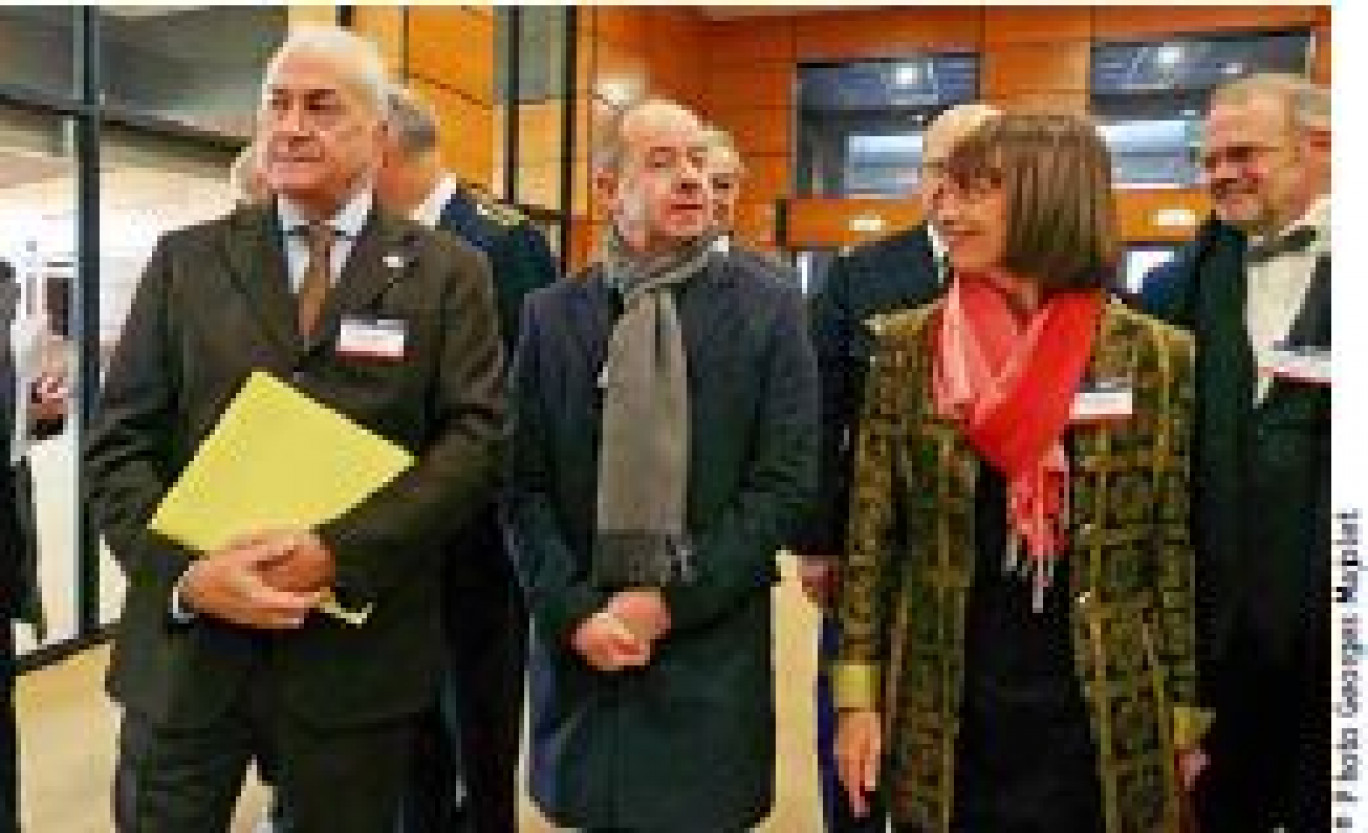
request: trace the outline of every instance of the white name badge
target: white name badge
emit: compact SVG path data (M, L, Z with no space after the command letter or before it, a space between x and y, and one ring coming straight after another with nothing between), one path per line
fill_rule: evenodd
M337 354L349 357L395 361L403 359L405 353L406 331L405 321L391 319L372 319L344 318L341 323L337 344Z
M1129 382L1118 380L1114 381L1099 381L1087 384L1077 393L1071 409L1070 418L1071 422L1098 422L1130 419L1134 412L1134 391Z
M1259 374L1306 384L1327 386L1331 384L1331 354L1329 349L1317 347L1275 347L1264 351L1260 358Z

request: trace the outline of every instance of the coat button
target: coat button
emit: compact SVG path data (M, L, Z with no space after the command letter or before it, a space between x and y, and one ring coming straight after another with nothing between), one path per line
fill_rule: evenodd
M1091 594L1090 591L1083 591L1076 596L1076 601L1079 607L1085 607L1089 602L1091 598Z

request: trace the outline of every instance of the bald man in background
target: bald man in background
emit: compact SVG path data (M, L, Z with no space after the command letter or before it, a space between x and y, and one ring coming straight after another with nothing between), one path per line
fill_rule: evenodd
M858 418L867 367L872 356L874 336L867 323L872 317L919 306L937 298L949 280L942 247L931 224L927 222L854 249L834 260L823 287L812 305L812 323L821 379L822 424L819 495L798 539L789 548L798 555L804 590L814 602L825 609L832 599L839 573L840 554L844 552L853 450L853 426ZM817 695L818 751L824 812L830 833L878 833L886 828L882 793L872 795L870 813L855 818L839 783L834 755L835 714L824 666L819 674ZM984 104L966 104L942 112L925 131L921 164L920 198L926 207L942 183L942 166L955 144L998 114L996 109ZM833 619L825 616L819 652L824 661L835 648L837 634Z

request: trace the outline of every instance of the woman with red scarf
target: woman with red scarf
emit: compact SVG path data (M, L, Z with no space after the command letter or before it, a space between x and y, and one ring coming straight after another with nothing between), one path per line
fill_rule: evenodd
M841 712L837 745L843 783L857 811L880 778L885 778L895 829L901 833L1166 833L1180 829L1180 789L1203 764L1196 744L1208 716L1196 707L1193 560L1189 531L1189 441L1193 399L1192 344L1185 335L1106 296L1118 254L1108 152L1089 123L1073 116L1007 115L987 124L953 151L932 209L955 276L945 297L931 305L870 322L880 339L858 437L848 554L839 603L842 642L832 681Z

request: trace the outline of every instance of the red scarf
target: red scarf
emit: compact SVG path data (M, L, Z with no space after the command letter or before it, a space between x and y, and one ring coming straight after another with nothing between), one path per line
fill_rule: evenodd
M1035 572L1035 605L1040 608L1055 557L1064 542L1068 491L1068 459L1061 441L1070 419L1071 407L1089 358L1103 304L1102 292L1060 292L1051 297L1024 322L1015 316L1002 290L981 276L961 275L952 283L934 328L933 395L938 413L958 423L972 447L1004 475L1008 483L1008 518L1014 553L1017 541L1024 542L1027 559L1021 568Z

